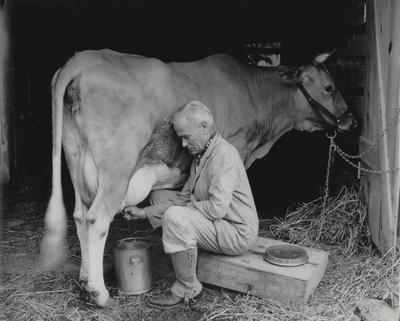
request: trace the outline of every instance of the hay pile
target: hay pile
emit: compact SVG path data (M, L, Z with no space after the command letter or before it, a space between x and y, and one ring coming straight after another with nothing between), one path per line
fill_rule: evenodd
M314 201L300 206L292 212L287 214L284 219L276 219L269 224L271 224L270 231L260 232L268 237L306 246L312 247L317 246L321 248L331 249L332 246L341 251L343 255L349 256L359 253L368 253L372 250L371 237L367 222L367 211L365 206L360 199L360 195L352 188L342 188L336 197L328 197L325 203L322 197Z
M259 321L363 321L356 305L360 300L369 299L385 300L395 309L399 308L398 293L400 258L399 252L391 251L382 256L371 244L366 211L357 192L352 189L343 189L338 196L327 198L325 205L322 198L299 207L282 219L260 220L260 236L322 249L330 253L327 269L324 277L305 306L296 306L223 289L205 286L205 299L186 310L182 307L169 311L162 311L148 307L146 302L149 297L167 291L174 280L174 271L169 261L157 256L156 286L153 291L137 296L125 296L118 293L111 277L105 277L110 292L116 294L113 305L106 309L100 309L85 301L85 293L76 281L78 277L77 271L67 270L43 274L26 265L26 253L16 253L21 244L26 244L28 232L40 228L25 224L22 216L14 216L22 221L20 225L10 219L2 225L2 234L21 238L10 243L4 237L0 244L1 259L12 253L25 264L26 270L17 269L3 270L0 279L0 320L120 320L144 320L205 321L214 320ZM69 229L68 246L70 254L70 264L77 264L80 257L78 252L79 244L71 218ZM116 240L137 233L126 225L126 221L117 219L110 231L110 235ZM38 254L39 240L29 239L27 250ZM106 247L105 260L112 257L110 246ZM13 228L18 225L18 234Z

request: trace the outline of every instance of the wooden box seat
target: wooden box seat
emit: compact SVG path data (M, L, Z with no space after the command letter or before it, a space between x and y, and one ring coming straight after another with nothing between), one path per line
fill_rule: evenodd
M284 242L265 238L258 237L256 244L249 251L242 255L238 256L228 256L204 251L199 254L198 269L198 279L202 282L253 295L272 299L291 304L305 304L310 296L323 278L327 265L329 252L301 246L307 253L309 259L308 262L302 265L289 267L277 265L267 262L264 258L264 254L267 248L273 245L289 244Z

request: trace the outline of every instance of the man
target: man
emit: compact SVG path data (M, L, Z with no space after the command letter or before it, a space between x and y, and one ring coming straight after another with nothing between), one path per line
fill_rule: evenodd
M197 279L196 273L197 255L197 247L218 253L223 253L229 255L239 255L245 252L255 243L258 233L258 218L252 193L243 163L237 150L212 129L213 118L209 109L198 101L192 101L176 110L171 117L171 121L177 134L182 140L182 145L195 157L192 164L189 178L181 192L165 191L151 193L151 206L142 209L135 207L126 208L124 217L128 219L148 218L154 228L162 226L163 234L162 238L165 251L170 254L175 271L177 280L167 293L151 298L148 303L152 307L167 309L202 298L202 285Z

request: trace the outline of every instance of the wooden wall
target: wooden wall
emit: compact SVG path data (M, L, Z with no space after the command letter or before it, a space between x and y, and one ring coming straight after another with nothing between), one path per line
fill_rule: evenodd
M386 172L400 167L399 162L399 119L397 115L386 135L384 135L376 147L372 148L382 135L397 110L392 106L400 106L399 96L400 78L400 18L400 2L395 0L344 1L338 6L335 19L337 23L336 30L331 31L336 35L337 60L333 62L331 66L338 86L341 91L346 102L359 122L357 130L348 136L348 141L341 140L338 145L349 154L356 155L367 153L359 159L351 160L356 165L375 173L365 171L352 167L346 167L345 162L336 154L335 161L335 179L339 181L341 176L345 177L339 183L344 185L346 180L361 188L368 208L369 224L373 241L383 253L395 246L396 240L399 246L399 181L399 171Z
M10 151L9 134L9 130L10 100L9 66L9 60L10 56L9 47L8 16L5 8L0 9L0 80L0 183L7 183L10 178L10 166L9 157Z
M396 0L370 0L366 1L367 9L366 40L366 82L364 96L365 103L363 115L363 128L360 140L360 152L362 153L368 150L380 137L395 113L395 108L400 106L399 86L400 78L400 2ZM373 241L383 253L394 247L398 239L399 189L399 170L388 173L365 173L362 180L369 213L369 222ZM398 114L389 129L375 148L362 159L362 166L382 172L399 168L399 119Z

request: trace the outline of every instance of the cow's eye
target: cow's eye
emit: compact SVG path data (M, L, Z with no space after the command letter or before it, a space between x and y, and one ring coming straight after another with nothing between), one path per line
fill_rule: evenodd
M326 92L331 94L332 92L333 94L333 86L332 85L328 85L324 87L324 89Z

